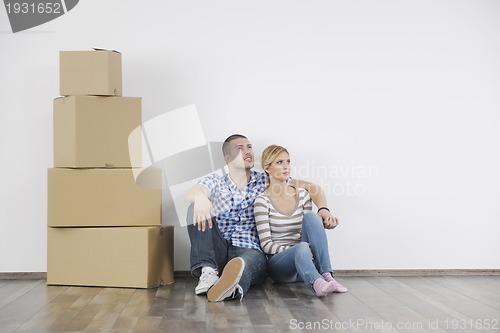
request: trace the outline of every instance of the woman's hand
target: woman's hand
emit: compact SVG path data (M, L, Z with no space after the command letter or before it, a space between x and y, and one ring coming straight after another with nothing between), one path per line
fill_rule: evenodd
M198 227L198 230L204 232L207 224L210 229L212 228L212 217L216 215L213 212L213 207L209 199L203 196L198 196L194 202L193 213L193 225Z
M324 209L323 209L318 212L319 215L322 219L325 229L334 229L339 223L338 219L331 214L328 210Z

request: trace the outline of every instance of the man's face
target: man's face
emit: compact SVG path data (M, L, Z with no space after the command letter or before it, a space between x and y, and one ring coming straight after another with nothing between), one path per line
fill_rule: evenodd
M238 138L231 141L229 147L229 153L224 156L226 163L238 168L244 168L249 171L254 165L254 155L251 143L245 138Z

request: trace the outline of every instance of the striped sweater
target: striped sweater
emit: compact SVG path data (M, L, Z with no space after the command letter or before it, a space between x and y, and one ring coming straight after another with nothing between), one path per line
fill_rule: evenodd
M308 212L312 210L312 204L310 195L305 189L299 188L296 191L296 202L294 211L290 214L286 214L282 212L274 206L270 198L264 192L256 197L254 204L254 212L258 235L260 239L262 249L264 253L271 255L281 252L297 244L301 241L301 226L304 213Z

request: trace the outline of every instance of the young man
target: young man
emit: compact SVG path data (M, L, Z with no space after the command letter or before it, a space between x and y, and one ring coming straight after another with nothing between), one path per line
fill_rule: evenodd
M200 280L194 291L197 295L207 293L209 301L214 302L237 298L242 299L252 285L262 283L267 275L267 259L261 250L255 222L253 205L256 197L265 190L265 173L252 170L254 163L254 155L251 144L245 136L236 133L227 138L222 147L224 158L229 170L228 175L222 177L215 174L210 175L202 179L188 192L188 200L194 204L190 206L187 218L189 236L191 243L191 274ZM320 187L312 183L292 179L289 184L307 189L317 207L326 207L326 199ZM321 209L318 213L322 218L325 228L331 229L337 226L338 220L326 209Z

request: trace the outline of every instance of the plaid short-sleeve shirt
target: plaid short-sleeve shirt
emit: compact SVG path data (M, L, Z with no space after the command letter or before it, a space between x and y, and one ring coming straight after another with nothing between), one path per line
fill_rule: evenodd
M213 173L197 182L206 186L210 191L210 200L213 206L219 228L225 239L229 241L235 246L254 249L261 250L255 222L254 211L253 205L256 197L266 189L265 184L266 177L264 173L252 170L250 176L250 180L241 191L228 175L222 176Z

